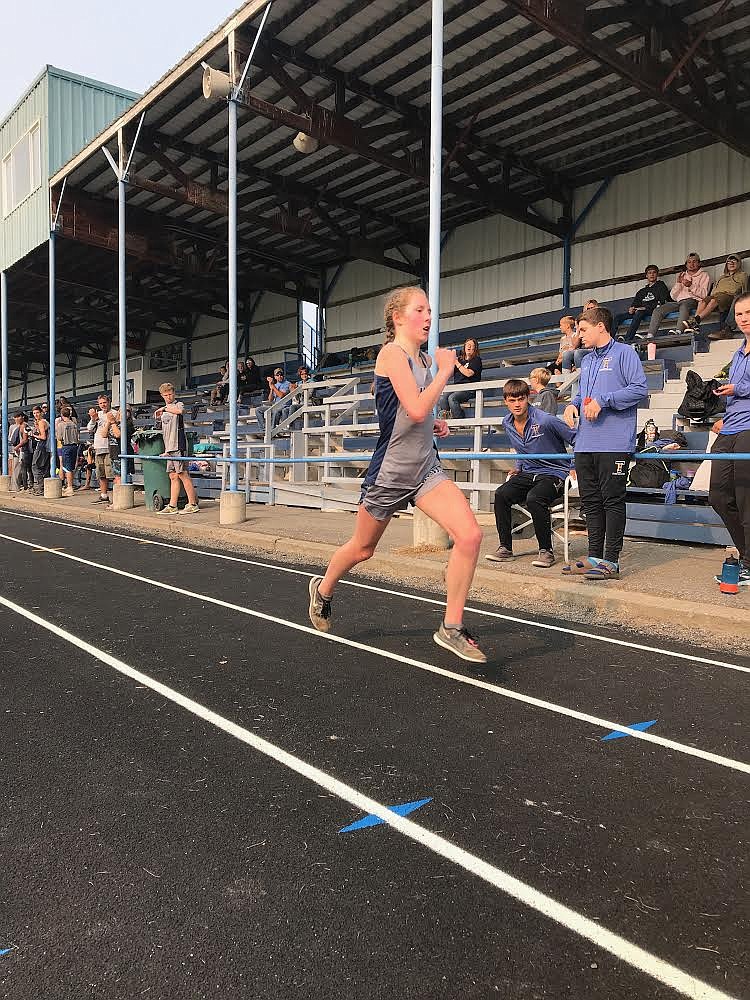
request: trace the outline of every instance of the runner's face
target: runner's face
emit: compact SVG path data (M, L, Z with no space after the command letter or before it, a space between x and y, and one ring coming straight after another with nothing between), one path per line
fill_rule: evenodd
M394 315L396 329L401 331L408 338L420 345L428 340L431 321L431 312L429 302L423 292L413 293L405 307Z

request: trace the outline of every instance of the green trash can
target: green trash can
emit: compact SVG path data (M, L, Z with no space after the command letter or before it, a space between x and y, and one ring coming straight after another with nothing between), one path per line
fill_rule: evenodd
M142 461L144 485L145 504L148 510L159 511L170 502L171 487L166 460L158 461ZM145 456L158 456L164 453L164 440L160 430L138 430L133 437L138 453ZM197 436L193 431L186 435L188 444L187 455L191 455L195 440ZM183 507L187 500L181 486L181 495L177 504Z

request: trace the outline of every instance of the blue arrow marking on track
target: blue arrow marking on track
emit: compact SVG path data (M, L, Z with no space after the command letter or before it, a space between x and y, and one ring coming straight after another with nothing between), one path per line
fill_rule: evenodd
M351 832L386 823L383 819L374 815L369 815L339 830L339 833ZM427 804L432 801L432 797L399 805L389 806L388 809L394 813L401 816L405 816Z
M655 724L659 720L651 720L649 721L630 724L629 728L640 731L643 731L648 729ZM607 741L626 737L630 734L618 731L614 731L602 737L602 741Z

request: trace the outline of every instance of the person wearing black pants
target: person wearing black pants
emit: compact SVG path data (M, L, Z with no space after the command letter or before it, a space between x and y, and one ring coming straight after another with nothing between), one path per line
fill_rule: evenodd
M531 564L537 568L550 568L555 562L553 547L550 508L561 498L570 466L570 461L535 458L535 454L565 454L568 444L574 444L576 432L556 417L529 404L530 388L524 380L510 378L503 387L503 396L509 411L503 422L504 429L519 458L515 469L510 472L505 483L496 490L494 502L495 517L500 544L496 552L485 557L492 562L507 562L514 558L512 547L512 506L523 503L530 513L539 547L538 557Z
M595 453L585 452L576 454L576 467L581 505L585 514L588 537L589 555L617 565L623 544L626 521L626 491L627 475L631 457L630 453Z
M582 507L588 531L588 556L563 566L565 576L582 576L589 580L606 580L619 577L619 561L626 523L626 485L629 462L636 445L636 425L638 405L648 394L646 378L640 359L630 347L612 339L612 314L605 308L597 307L586 310L579 318L578 327L585 347L593 349L582 361L577 394L564 412L564 421L572 428L579 421L575 448L576 468Z
M712 448L712 454L750 454L750 293L737 298L734 305L736 323L746 340L733 356L730 366L728 383L714 391L728 400L724 418L713 425L718 437ZM750 586L750 460L719 460L711 463L709 501L723 521L740 556L740 585Z

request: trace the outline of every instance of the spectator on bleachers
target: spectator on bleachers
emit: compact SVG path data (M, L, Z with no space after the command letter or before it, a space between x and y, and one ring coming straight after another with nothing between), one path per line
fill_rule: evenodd
M248 391L248 377L245 363L242 359L237 362L237 379L238 403L241 403L242 395Z
M273 376L267 377L268 389L268 394L265 402L256 407L256 418L262 432L265 432L265 415L267 410L278 400L288 396L288 402L274 411L272 422L274 429L284 419L288 416L292 404L291 383L287 380L282 368L275 368Z
M491 562L506 562L514 559L512 548L512 507L516 504L525 504L531 516L539 548L538 556L531 564L536 567L548 568L555 564L552 537L551 507L561 497L570 467L569 462L533 458L534 454L561 453L567 450L566 446L575 442L576 432L561 420L529 404L529 386L522 379L508 379L503 388L503 397L509 411L502 423L511 445L520 457L504 483L495 491L494 506L495 516L500 545L495 553L485 556Z
M227 365L222 365L219 370L219 380L211 391L209 402L212 407L223 405L227 398L229 387L229 374Z
M79 430L77 421L73 417L71 408L67 403L61 407L60 415L55 422L55 438L57 443L60 466L63 473L65 484L62 491L62 497L68 497L74 495L73 480L78 458Z
M254 396L258 396L262 397L264 388L263 382L260 370L255 363L253 357L248 357L245 362L245 387L239 392L240 402L248 402Z
M720 340L734 337L740 335L740 331L736 322L735 311L735 306L737 299L736 297L732 303L720 329L711 332L708 336L708 340Z
M532 370L529 376L529 384L533 399L533 407L553 415L557 414L558 398L556 390L548 385L552 374L545 368L540 367Z
M629 463L636 444L636 424L638 404L647 396L647 381L640 359L630 347L614 340L611 335L612 316L608 308L585 310L578 322L583 342L592 352L583 361L577 394L564 413L565 422L572 428L579 421L575 446L577 479L588 533L588 557L563 567L564 575L581 575L592 580L605 580L617 577L626 521L626 486Z
M78 413L74 405L68 401L65 396L60 396L59 400L60 410L62 410L62 407L67 406L71 409L71 414L73 419L77 422L79 421Z
M691 313L709 293L710 279L708 274L701 266L700 256L692 251L686 258L684 269L678 273L670 292L670 299L653 310L646 340L656 339L661 323L670 312L678 311L679 317L676 328L678 332L683 332Z
M670 301L670 293L665 283L659 279L659 268L651 263L645 270L646 284L637 291L628 309L627 313L619 314L613 320L613 335L616 335L620 324L629 320L626 332L621 339L625 343L634 343L641 322L645 319L649 319L656 308Z
M48 438L50 433L50 425L44 416L42 407L38 405L33 408L33 424L31 430L31 438L33 442L33 447L31 468L33 479L33 494L39 496L44 496L44 480L50 471L50 455Z
M457 386L481 381L481 377L483 365L479 350L478 340L470 338L465 341L463 352L455 359L455 370L452 379L452 385ZM459 419L464 416L461 404L472 400L475 394L464 390L456 389L449 392L444 393L440 400L439 408L444 419L449 416L453 419Z
M567 315L560 318L559 325L561 333L558 355L554 364L554 370L567 375L571 372L575 363L575 352L580 346L580 337L576 329L575 318L571 315Z
M17 411L13 416L13 423L10 428L8 439L9 445L13 458L13 482L17 491L22 492L32 489L31 465L32 455L29 435L26 423L26 414L22 411Z
M735 301L736 322L745 339L733 356L730 366L728 383L715 390L716 395L725 398L727 403L724 417L713 426L718 436L711 453L750 453L750 294L744 294ZM724 523L740 556L740 585L750 586L750 461L719 460L711 463L709 501Z
M688 320L687 325L697 332L702 319L717 309L720 315L728 316L730 310L735 299L748 291L748 276L741 268L741 260L735 255L729 255L726 260L724 271L721 277L714 283L710 293L698 304L693 320Z

